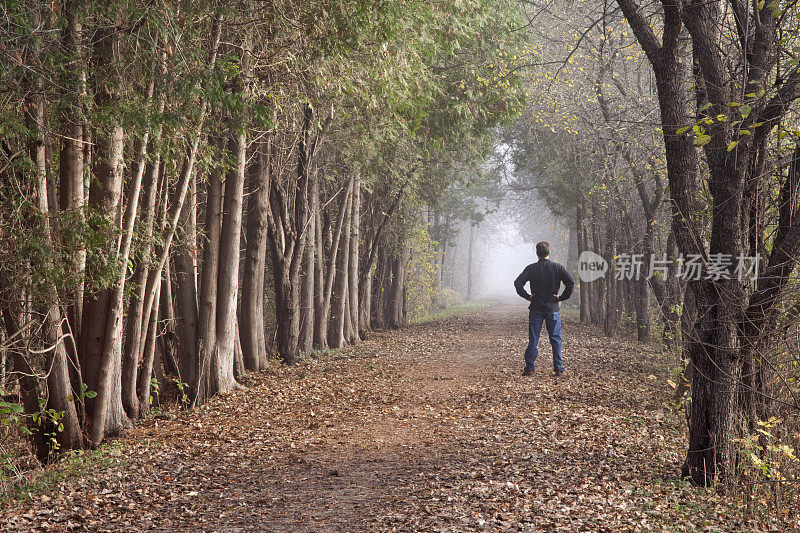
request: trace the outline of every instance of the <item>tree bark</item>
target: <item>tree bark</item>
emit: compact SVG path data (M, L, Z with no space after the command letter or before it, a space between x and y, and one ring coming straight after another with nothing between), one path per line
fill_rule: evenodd
M346 304L346 295L348 291L348 285L351 233L351 217L353 201L353 188L354 178L351 179L344 211L342 214L344 223L337 248L340 252L338 256L338 267L334 267L335 277L335 282L333 286L333 294L335 298L335 304L331 319L328 343L333 348L340 348L346 345L345 327L346 321L345 313L349 314Z
M392 329L398 329L405 324L405 266L406 262L403 251L391 258L391 288L389 298L389 310L388 327Z
M91 416L90 439L92 446L98 446L105 436L118 434L130 424L122 404L121 361L121 311L117 305L120 282L117 278L112 287L91 291L85 298L79 346L81 364L88 387L98 395L87 402L87 409ZM111 227L120 227L119 215L122 197L124 132L118 118L106 131L102 131L95 139L97 154L95 158L94 179L91 184L88 204L101 213ZM107 65L101 72L96 89L95 102L96 107L105 110L113 110L119 105L118 84L119 75L115 67L119 53L119 29L115 25L98 29L95 34L94 52L97 63ZM87 267L90 278L99 274L103 267L97 262L89 261ZM106 247L116 249L116 240L110 232L106 235Z
M239 275L239 249L241 236L247 141L246 134L242 131L231 139L231 149L236 155L236 168L228 173L225 179L225 191L223 201L223 216L220 237L219 254L216 327L217 331L217 348L213 352L213 357L209 369L207 394L212 395L233 390L237 385L234 375L234 348L237 336L237 326L236 315Z
M143 231L142 237L143 247L140 255L141 259L137 262L133 279L134 289L128 309L123 354L123 374L131 375L132 369L138 366L142 351L143 337L146 333L147 324L143 324L144 305L147 287L148 275L151 265L152 242L153 238L158 192L159 174L161 166L160 153L156 149L154 161L148 164L143 184L144 196L144 214L142 219ZM161 136L161 127L159 126L154 133L153 145L157 147Z
M471 223L468 241L467 275L467 284L466 297L467 301L472 301L473 297L473 267L474 269L473 260L473 250L475 238L475 228Z
M360 334L359 287L360 234L361 216L361 189L359 177L355 175L354 180L352 205L351 209L352 213L348 285L349 292L348 297L348 306L350 314L350 322L348 340L350 344L355 344L361 340Z
M339 279L339 273L340 253L342 253L343 230L348 214L353 185L352 175L340 203L334 233L328 251L328 267L324 279L324 289L322 302L317 311L317 326L315 332L318 347L330 345L336 347L333 341L334 335L334 328L332 323L331 308L335 282Z
M197 380L190 383L193 400L196 404L201 404L212 395L210 391L208 378L217 345L217 280L221 227L222 209L221 205L222 195L222 185L220 172L215 170L209 178L205 210L206 219L205 224L206 241L203 248L203 255L200 286L197 340L199 355L198 361L199 367L195 373Z
M156 340L158 333L158 312L161 295L161 288L159 287L156 293L154 309L150 316L150 320L145 333L144 351L141 365L141 369L138 374L137 389L137 406L138 412L134 415L138 418L144 418L149 414L151 406L151 398L152 378L154 365Z
M264 292L267 246L266 231L269 196L271 164L268 158L271 140L269 136L263 145L256 145L256 163L251 172L248 181L248 201L246 241L240 316L240 337L244 365L248 370L256 371L262 368L266 350L265 322L264 317Z
M82 21L77 15L78 1L69 1L65 7L66 24L63 36L63 52L72 58L75 68L65 70L64 84L73 89L74 98L70 100L60 117L62 136L59 157L59 179L60 209L69 213L76 218L77 223L83 223L85 219L83 208L85 204L84 181L84 121L82 117L81 99L86 93L86 81L83 54ZM67 316L73 336L67 340L68 348L76 350L76 341L80 333L84 286L83 276L86 264L86 250L81 248L70 259L69 267L76 277L76 284L73 292L67 298Z
M177 356L177 335L175 326L176 322L176 315L174 305L172 268L168 260L164 267L164 274L162 277L159 292L156 296L154 303L154 309L158 309L158 316L163 324L158 328L159 336L163 341L163 346L162 353L164 366L169 369L169 372L174 375L179 375ZM145 358L144 350L142 350L141 360Z
M69 375L68 360L62 328L62 315L59 296L54 285L47 286L46 310L43 322L42 339L45 346L47 375L47 389L46 408L62 413L60 421L46 420L44 427L39 427L38 431L44 432L47 425L57 426L59 422L63 425L63 431L56 431L56 439L63 450L82 448L82 442L79 422ZM44 133L45 101L37 86L32 86L34 93L27 102L26 122L29 128L35 132L35 136L29 143L29 155L35 166L36 188L38 209L44 219L45 229L45 246L52 248L54 244L49 217L49 206L47 188L47 164ZM29 393L38 395L38 391L26 378L20 382L30 389ZM44 455L44 445L50 445L37 439L33 442L42 447L37 451L40 458ZM37 398L36 410L31 413L40 411Z
M381 330L387 327L389 311L389 299L388 294L390 291L389 285L391 282L391 261L388 253L384 245L378 246L377 259L374 284L373 283L372 330Z
M198 271L197 214L197 178L194 172L190 182L189 198L181 212L181 226L183 230L183 239L174 255L176 325L178 361L177 365L179 381L194 387L197 381L198 362L198 290L197 281Z
M405 183L398 190L392 202L387 209L383 210L375 203L376 193L369 194L369 203L373 204L373 219L374 229L369 235L365 235L364 259L359 267L359 288L363 287L360 301L364 303L362 310L363 317L359 325L365 331L382 328L385 321L382 315L380 319L376 318L379 313L383 313L383 299L375 295L382 295L380 283L373 287L373 277L384 276L385 258L380 254L386 250L379 244L383 242L383 236L390 220L400 204L404 190ZM375 220L375 211L380 213L379 221ZM378 326L379 321L382 325Z
M26 426L29 431L28 436L38 460L44 464L50 457L50 444L44 437L44 433L30 415L40 412L39 400L40 396L39 383L34 370L25 357L26 351L19 322L20 311L21 305L12 304L3 308L2 312L7 338L9 342L7 349L12 361L11 370L18 375L19 392L26 415L25 420Z
M304 354L313 352L316 315L315 293L316 275L316 251L317 233L316 226L318 218L317 213L319 205L318 177L314 176L311 188L309 227L307 234L307 240L302 277L300 332L300 349Z
M763 177L752 175L753 169L763 168L758 159L770 131L800 95L800 70L790 70L784 83L774 87L768 86L779 55L775 53L776 33L776 16L771 10L745 10L739 2L731 5L742 43L741 67L734 71L719 47L723 31L718 2L663 2L663 34L660 41L635 0L617 0L653 67L656 80L667 161L667 173L673 210L672 226L679 249L683 254L698 254L707 259L720 253L737 259L746 250L750 231L749 206ZM697 321L685 339L685 353L690 356L694 370L692 377L692 398L689 423L689 447L683 473L698 484L705 485L718 481L728 484L734 480L737 460L736 438L742 436L749 416L742 404L742 369L748 365L747 339L742 337L741 321L747 299L747 287L741 280L728 278L689 281L697 310ZM689 113L686 83L689 77L682 63L681 29L685 27L690 34L695 68L694 77L698 109L710 116L727 113L734 97L742 86L750 90L777 91L772 97L752 100L753 107L737 122L717 121L706 122L708 139L703 148L709 173L708 186L712 200L710 244L708 250L696 220L697 200L704 191L699 185L697 155L690 135L675 134L683 126L694 123L696 117ZM743 128L751 135L739 136ZM761 318L764 309L754 312Z
M314 117L313 110L309 104L303 104L301 116L301 132L298 144L296 172L294 178L290 177L280 184L274 179L271 190L268 229L276 296L277 329L276 338L279 356L285 364L294 364L299 349L299 339L300 275L306 243L306 233L309 229L309 184L310 166L322 132L312 138L311 132ZM330 120L329 118L322 127L323 132Z
M323 253L324 249L321 210L319 196L319 178L317 178L312 189L312 202L316 207L313 213L314 221L313 228L314 246L313 250L315 258L314 265L314 317L313 346L320 350L328 349L327 338L327 325L328 315L325 309L326 304L324 271L325 261Z
M576 231L578 244L579 254L588 250L588 245L586 241L585 226L584 218L585 214L583 199L579 199L577 206L576 215L577 224ZM578 279L579 286L580 324L587 324L591 323L589 300L589 285Z
M241 346L240 337L240 333L237 320L236 325L234 343L234 356L233 361L234 373L234 377L237 382L245 378L246 370L244 363L244 359Z
M164 242L157 254L158 260L148 279L144 317L149 324L150 312L155 312L154 303L163 270L169 257L170 246L173 239L189 188L198 151L208 106L206 101L202 101L195 133L184 157L176 189L176 196L172 205L166 211L164 234ZM222 19L219 15L214 22L208 70L212 70L216 62L221 33L221 25ZM195 399L202 374L199 369L196 373L198 377L196 383L187 384L189 395ZM204 346L198 339L198 353ZM205 285L207 289L216 284L212 282ZM198 355L198 367L204 359ZM219 191L216 199L219 200Z
M139 149L137 154L136 169L128 192L129 196L125 209L120 257L121 266L117 281L117 286L112 298L109 318L119 322L114 324L110 332L122 337L122 320L124 301L124 295L129 259L142 184L147 164L146 160L149 132L149 127L139 141ZM121 368L122 392L122 403L128 417L137 418L139 413L138 398L136 391L138 364L138 354L123 353L120 341L119 353ZM154 80L149 83L147 99L152 100L154 89Z

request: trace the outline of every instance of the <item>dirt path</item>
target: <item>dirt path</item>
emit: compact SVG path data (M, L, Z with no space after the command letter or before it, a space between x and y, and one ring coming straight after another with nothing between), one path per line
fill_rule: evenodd
M597 336L593 330L566 320L564 326L566 375L556 379L551 372L549 344L542 342L539 368L533 378L520 377L527 319L524 307L497 306L478 313L373 336L358 347L308 358L292 369L272 364L269 371L254 377L253 388L211 402L203 408L134 430L107 454L111 464L91 479L72 477L46 496L7 508L1 517L7 530L303 531L354 531L363 530L442 531L484 530L503 531L690 529L707 524L741 527L724 502L677 483L677 467L683 445L678 416L663 416L660 404L668 395L664 358L630 342Z

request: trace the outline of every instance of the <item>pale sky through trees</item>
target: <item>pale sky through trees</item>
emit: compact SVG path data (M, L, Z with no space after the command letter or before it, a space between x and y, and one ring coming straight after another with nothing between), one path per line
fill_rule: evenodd
M515 296L513 285L513 281L526 266L535 260L535 251L532 246L527 243L510 243L504 239L498 241L487 254L486 260L482 274L482 285L479 292L479 297L508 297Z
M530 198L536 195L535 191L508 191L506 199L502 208L488 217L484 223L487 228L483 238L486 242L483 261L478 278L479 284L478 297L517 297L512 282L528 264L537 261L535 250L535 243L544 240L551 244L552 259L564 263L567 255L567 234L553 218L543 205L529 213L518 211L520 205L531 205Z

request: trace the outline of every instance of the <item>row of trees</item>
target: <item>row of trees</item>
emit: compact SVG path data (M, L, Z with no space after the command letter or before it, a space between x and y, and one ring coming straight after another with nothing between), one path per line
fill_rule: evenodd
M552 98L534 104L509 132L515 189L534 190L569 227L577 249L595 251L611 261L620 254L643 253L640 281L619 281L612 275L597 282L580 284L581 320L602 325L610 335L627 315L632 317L641 341L649 337L651 311L656 308L665 341L678 340L687 378L677 395L689 390L689 445L683 473L699 484L734 483L752 460L750 452L771 453L771 442L763 431L764 421L787 418L788 427L797 422L796 345L789 342L796 335L800 249L800 205L798 107L800 73L796 54L798 28L795 2L764 2L669 0L644 5L631 0L593 4L566 2L529 9L530 24L546 38L537 43L544 67L531 91L551 90ZM704 275L679 280L676 259L700 256ZM737 257L761 257L757 280L734 274ZM728 276L707 276L708 267L721 257L733 258ZM648 278L651 255L670 258L669 270ZM559 14L568 5L576 15L567 21ZM754 435L756 447L743 445Z
M641 274L623 282L612 275L579 286L580 321L602 327L608 335L615 333L630 316L640 341L649 340L652 330L652 307L657 308L658 333L670 344L679 333L677 326L685 283L678 279L674 264L666 276L650 275L650 257L678 257L669 228L663 152L657 133L657 104L647 71L642 68L643 54L633 49L621 16L600 6L583 6L579 18L565 22L549 11L538 12L536 22L546 32L546 41L537 47L541 52L543 63L551 65L537 79L531 91L550 89L553 97L531 106L525 117L507 130L508 164L513 170L510 187L519 192L521 201L530 204L531 196L545 205L568 228L570 247L568 260L575 268L579 251L591 250L612 261L620 254L642 254Z
M687 287L693 294L697 317L685 335L684 351L694 368L691 386L692 400L689 421L689 448L683 472L700 484L718 477L724 481L732 481L740 458L736 441L760 429L758 422L774 417L777 398L774 383L786 365L775 355L781 327L781 310L796 303L797 264L800 259L800 190L798 176L797 100L800 96L800 68L793 52L798 34L796 6L789 2L665 2L657 12L649 13L629 0L617 2L653 68L661 117L667 178L672 206L671 228L679 250L709 259L712 254L764 256L760 274L755 283L733 277L690 280ZM706 198L709 205L700 221L698 198ZM652 29L653 20L663 29L659 38Z
M236 388L245 371L261 369L271 349L289 365L301 352L355 343L372 329L400 326L405 319L405 274L410 240L429 206L464 177L478 174L489 149L492 129L518 114L522 103L518 73L488 84L496 56L515 45L516 12L500 0L441 3L349 0L318 2L147 2L8 2L3 12L0 123L0 337L9 372L6 388L18 394L39 459L52 458L54 450L95 446L149 412L153 385L171 375L188 405Z

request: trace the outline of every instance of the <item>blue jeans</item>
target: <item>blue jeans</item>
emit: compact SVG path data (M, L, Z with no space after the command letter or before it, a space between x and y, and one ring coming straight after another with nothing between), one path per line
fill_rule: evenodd
M526 365L525 368L533 370L538 354L538 349L537 347L543 322L545 322L553 354L553 364L554 370L563 372L565 370L561 358L561 349L562 345L560 311L544 311L535 309L531 309L529 313L529 342L524 355Z

